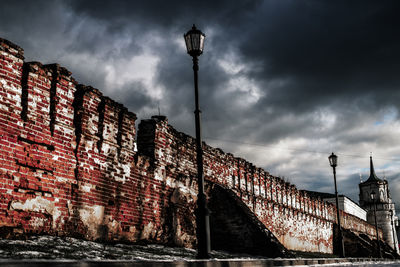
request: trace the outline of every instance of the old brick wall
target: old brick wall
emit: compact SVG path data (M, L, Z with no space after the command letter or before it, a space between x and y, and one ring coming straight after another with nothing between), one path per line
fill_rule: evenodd
M153 161L147 155L139 155L134 151L136 134L135 129L136 116L121 105L104 96L96 89L78 84L67 70L57 65L43 65L37 62L24 62L23 51L20 47L6 40L0 39L0 196L0 234L10 236L43 233L80 236L92 240L119 240L123 239L133 241L145 240L153 242L173 243L173 238L169 233L174 232L174 225L170 215L174 203L170 201L177 183L171 184L155 179ZM193 246L194 236L187 236L185 240Z
M299 190L293 185L286 182L282 179L274 176L262 169L257 167L243 159L234 157L232 154L226 153L219 149L203 144L204 153L205 179L210 182L219 184L233 191L286 248L294 250L328 253L333 253L333 226L336 222L336 209L334 205L325 202L318 198L314 198ZM156 169L156 179L167 180L185 179L189 180L194 178L196 173L195 158L195 140L191 137L177 131L170 125L165 117L154 116L151 120L142 121L139 127L152 133L143 138L139 135L138 142L143 141L150 156L154 156ZM375 231L373 226L349 214L342 212L342 227L357 233L364 233L373 238ZM155 138L155 142L150 142L151 138Z
M121 105L104 96L95 88L78 84L71 76L69 71L55 64L46 65L36 62L24 62L23 50L5 39L0 40L0 234L7 236L24 235L32 233L78 236L93 240L120 240L156 242L191 247L195 246L194 211L197 191L195 157L195 143L193 138L177 131L169 126L166 117L158 116L140 123L137 138L138 152L134 151L136 132L135 128L136 116ZM288 249L332 253L332 227L335 222L335 208L298 190L292 185L244 160L225 153L221 150L205 145L205 175L208 182L219 184L234 193L277 239ZM350 215L346 215L342 226L374 237L374 227L356 220Z

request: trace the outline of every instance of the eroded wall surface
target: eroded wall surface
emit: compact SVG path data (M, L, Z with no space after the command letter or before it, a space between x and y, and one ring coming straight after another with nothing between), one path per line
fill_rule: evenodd
M203 143L204 157L205 179L210 183L216 183L234 192L287 249L314 252L333 253L333 226L336 222L336 207L331 204L310 196L306 192L298 190L295 185L290 184L245 160L224 152L220 149L211 147ZM155 179L170 181L182 180L194 182L192 177L196 177L196 166L195 139L183 133L176 131L172 126L168 125L168 120L162 116L155 116L150 120L143 120L139 126L138 146L140 151L142 144L149 156L154 157L156 174ZM340 210L342 218L341 222L343 227L357 234L364 233L373 239L375 234L375 228L366 222ZM139 133L147 130L151 134L143 136Z
M37 62L24 62L23 50L6 40L0 39L0 225L1 233L6 236L21 235L33 233L43 233L78 236L93 240L119 240L124 239L132 241L144 240L168 243L170 222L165 222L167 207L174 188L152 178L154 169L148 156L138 156L134 150L136 133L135 126L136 116L121 105L104 96L96 89L78 84L67 70L57 65L43 65Z
M69 71L55 64L46 65L36 62L24 62L23 51L19 46L0 38L0 233L4 236L26 235L32 233L77 236L92 240L119 240L156 242L191 247L196 246L194 211L197 191L195 157L195 143L193 138L177 131L169 125L165 117L157 116L140 124L137 139L138 152L134 151L136 134L135 125L137 117L121 105L106 97L98 89L78 84L72 77ZM246 161L204 144L205 158L205 177L209 184L216 183L233 192L277 238L286 248L295 250L332 253L333 225L335 221L335 207L318 199L312 198L291 185ZM344 214L343 227L374 237L375 231L372 226L348 214Z

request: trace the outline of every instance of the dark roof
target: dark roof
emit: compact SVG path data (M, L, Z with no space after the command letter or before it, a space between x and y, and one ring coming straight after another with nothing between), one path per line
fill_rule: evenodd
M382 182L382 180L377 177L375 173L372 159L372 156L370 156L370 175L368 179L364 183L378 182Z

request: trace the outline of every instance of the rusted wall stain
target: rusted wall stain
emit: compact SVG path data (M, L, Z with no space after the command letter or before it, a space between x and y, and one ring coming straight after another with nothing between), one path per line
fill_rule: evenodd
M92 240L118 240L154 242L191 247L196 245L194 212L197 191L195 157L195 139L175 130L163 116L156 116L149 120L142 121L136 134L136 115L90 86L79 85L67 70L55 64L46 65L36 62L24 63L23 50L6 40L0 39L0 226L14 229L15 234L41 233L79 236ZM335 221L335 207L298 190L292 185L243 159L204 144L205 177L209 184L218 184L234 193L269 231L288 249L317 252L332 253L333 225ZM374 230L372 226L344 213L343 227L374 237ZM135 151L135 140L137 134L138 151Z

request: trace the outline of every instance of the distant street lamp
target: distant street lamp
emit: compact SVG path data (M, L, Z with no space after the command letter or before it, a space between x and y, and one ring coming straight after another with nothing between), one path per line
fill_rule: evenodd
M328 157L330 164L333 169L334 180L335 190L336 203L337 215L338 227L339 241L340 257L345 257L345 253L344 246L342 230L341 225L339 207L338 193L337 189L336 176L337 156L332 152L332 154Z
M394 211L392 210L390 210L391 222L392 231L393 237L393 247L396 252L398 251L398 250L396 246L395 228L394 227Z
M379 257L382 258L381 248L379 239L379 235L377 222L376 211L376 195L375 191L372 191L370 195L372 202L373 200L374 206L374 215L375 223L376 233L376 237L378 245L378 247Z
M201 259L210 258L210 236L209 215L209 211L207 207L207 202L204 190L203 161L203 152L202 147L200 111L199 105L198 84L198 72L199 68L198 63L198 57L202 54L204 46L205 35L193 25L192 29L187 32L184 36L187 52L193 59L194 82L195 96L195 112L196 143L197 165L198 187L196 218L196 230L198 250L197 257Z

